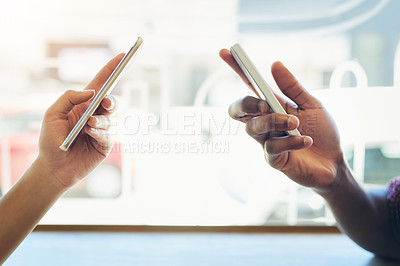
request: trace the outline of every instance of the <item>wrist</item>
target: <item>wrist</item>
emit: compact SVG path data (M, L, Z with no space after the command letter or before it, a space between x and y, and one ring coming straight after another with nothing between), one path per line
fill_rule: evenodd
M43 158L39 156L33 163L31 167L35 173L35 175L40 177L40 179L44 181L48 184L52 186L53 188L54 189L61 192L65 192L70 186L69 187L66 183L65 185L58 176L56 172L49 167L48 166Z
M337 190L340 190L341 187L350 180L354 180L353 177L351 170L346 161L343 157L337 164L335 171L335 175L331 183L327 186L321 188L319 187L313 188L314 191L320 195L325 198L329 197L330 195L334 195Z

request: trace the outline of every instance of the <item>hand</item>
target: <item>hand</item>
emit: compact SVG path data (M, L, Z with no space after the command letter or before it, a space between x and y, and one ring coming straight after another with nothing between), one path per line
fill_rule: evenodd
M104 98L93 116L89 118L87 124L67 152L61 150L59 147L74 126L90 104L90 101L101 88L123 57L122 53L108 62L99 72L83 91L76 91L70 90L65 92L46 112L42 126L39 143L39 154L36 162L49 171L52 176L56 177L63 187L69 188L78 181L86 176L99 164L103 161L110 152L112 148L112 144L111 137L107 134L107 130L110 125L108 117L116 108L116 101L112 96Z
M240 99L232 104L229 109L229 113L232 118L245 123L247 133L261 144L264 148L267 160L271 166L283 172L290 178L299 184L321 190L329 189L335 179L338 169L344 162L343 153L340 147L339 136L334 122L319 101L309 94L298 82L282 63L277 62L272 65L272 74L279 88L288 99L276 95L288 115L272 113L268 105L265 101L249 96ZM220 57L237 72L244 82L254 91L254 89L228 50L224 49L220 53ZM298 128L302 136L287 136L286 131L294 129Z

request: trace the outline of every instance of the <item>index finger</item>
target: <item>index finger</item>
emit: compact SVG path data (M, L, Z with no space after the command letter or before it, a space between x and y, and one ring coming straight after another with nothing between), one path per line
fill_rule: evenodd
M229 50L225 49L222 49L219 54L221 58L222 59L234 70L247 85L255 94L258 98L264 100L265 98L258 94L251 83L242 70ZM288 109L288 107L292 107L292 109L296 110L296 106L295 106L290 102L273 92L273 93L281 105L286 107L286 109ZM285 111L289 112L289 110Z
M222 49L219 54L221 58L222 59L235 71L246 84L255 94L259 99L264 99L264 95L262 98L257 92L245 74L242 70L229 50L225 49ZM274 92L273 93L282 106L285 106L288 102L287 100L278 95ZM293 108L295 108L294 105Z
M112 59L100 70L92 81L87 85L85 89L88 90L96 90L96 94L101 88L113 72L120 62L124 56L126 54L122 53L116 56Z
M246 122L254 117L264 114L266 114L270 112L270 108L268 104L264 101L260 99L250 96L246 96L236 101L230 105L228 112L231 117L236 120L243 121L241 122Z
M246 76L236 61L228 49L222 49L219 53L220 57L235 71L249 88L260 98L262 98L260 96L254 88L251 83Z

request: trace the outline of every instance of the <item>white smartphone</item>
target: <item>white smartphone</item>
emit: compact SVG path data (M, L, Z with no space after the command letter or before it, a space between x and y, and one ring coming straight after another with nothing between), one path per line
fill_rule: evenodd
M268 104L274 113L278 113L287 114L286 112L277 99L274 94L271 88L263 78L258 71L250 59L239 44L235 44L230 48L231 53L238 64L260 97L264 97L264 99ZM296 128L295 130L291 130L287 132L290 135L297 136L301 136L300 132Z
M86 124L88 120L94 113L104 98L105 97L110 94L112 90L115 86L120 78L123 71L125 69L129 62L136 53L141 46L143 42L142 38L140 36L136 42L131 48L121 61L107 80L101 89L97 94L87 109L74 127L59 148L64 151L67 151L74 141L80 132Z

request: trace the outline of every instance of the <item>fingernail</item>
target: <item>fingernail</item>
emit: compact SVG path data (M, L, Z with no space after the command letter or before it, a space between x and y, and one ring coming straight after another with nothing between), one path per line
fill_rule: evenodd
M295 116L289 116L288 119L287 124L288 122L288 127L291 129L293 129L297 127L299 123L299 121L297 117Z
M106 107L107 110L111 110L115 107L116 103L114 97L110 96L108 98L110 101L110 105L107 109Z
M88 93L93 94L95 93L95 90L83 90L79 92L84 93L90 94Z
M263 112L268 112L269 108L269 105L264 101L262 100L258 102L258 108L260 112L265 113Z
M306 147L311 145L313 141L312 140L310 137L306 136L303 138L304 143L304 147L305 145Z
M90 94L93 96L89 99L92 99L95 95L95 90L83 90L79 92L86 94Z

